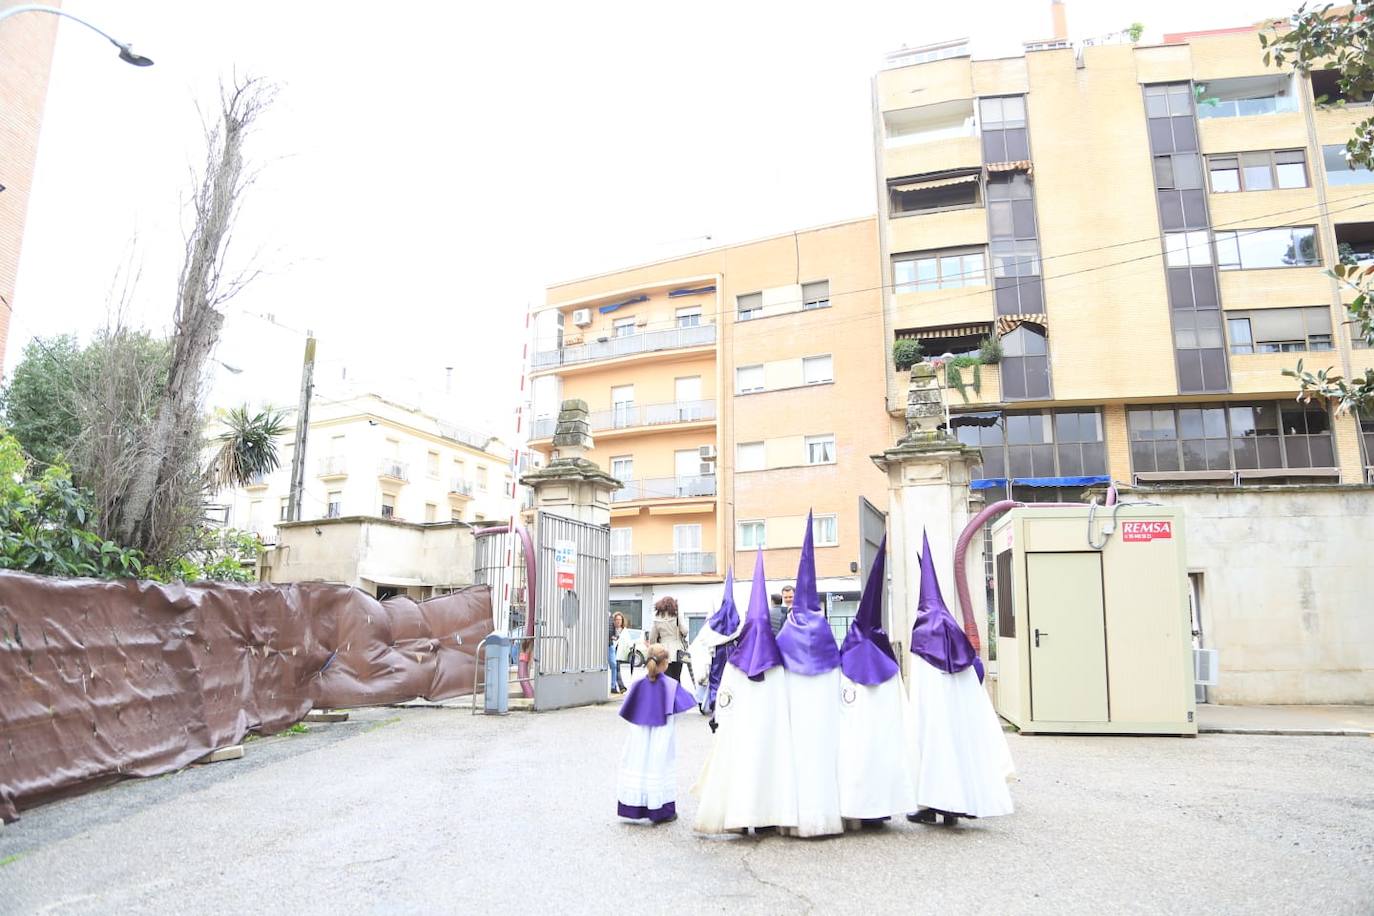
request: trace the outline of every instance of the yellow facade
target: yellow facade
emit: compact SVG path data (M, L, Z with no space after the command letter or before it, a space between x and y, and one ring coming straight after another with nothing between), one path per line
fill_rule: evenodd
M546 304L537 312L533 377L534 449L551 454L552 416L563 399L587 401L595 446L587 456L612 473L626 470L612 504L612 584L620 592L640 586L680 596L685 586L719 582L732 564L743 578L752 571L753 551L743 545L738 523L761 524L769 579L794 578L808 510L815 510L824 539L817 546L817 574L837 592L857 592L859 497L883 505L885 480L869 458L891 444L891 421L883 406L884 363L874 353L884 335L876 221L872 217L702 253L549 287ZM685 610L695 617L720 596L714 587ZM740 320L741 296L758 310ZM557 347L557 314L563 315L562 347Z

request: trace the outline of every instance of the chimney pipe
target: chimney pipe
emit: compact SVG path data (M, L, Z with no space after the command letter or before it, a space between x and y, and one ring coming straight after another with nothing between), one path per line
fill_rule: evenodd
M1066 6L1064 0L1051 0L1051 11L1053 27L1053 38L1057 40L1068 40Z

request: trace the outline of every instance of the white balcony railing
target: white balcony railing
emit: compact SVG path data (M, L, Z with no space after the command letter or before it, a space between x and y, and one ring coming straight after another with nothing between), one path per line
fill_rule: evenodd
M347 472L346 459L342 456L328 456L319 460L317 467L317 477L332 477L345 476Z
M456 477L450 480L448 491L449 495L472 497L474 492L474 486L471 481L461 478Z
M670 554L634 554L614 555L610 556L610 577L614 579L644 576L677 576L710 575L716 573L715 554L710 552L692 551L678 551Z
M589 343L552 350L534 352L533 368L538 369L659 351L709 345L716 341L716 328L714 324L680 327L615 337L601 337Z
M408 465L404 462L392 459L385 459L380 462L379 471L379 476L409 482L408 469Z
M646 405L621 405L611 409L591 412L588 419L591 430L595 432L644 426L653 426L704 421L716 419L716 404L714 400L699 400ZM533 439L550 438L554 433L558 422L552 418L541 418L534 422L531 434Z
M649 499L689 498L711 497L716 495L716 475L688 476L644 479L625 481L622 489L612 492L612 502L624 502Z

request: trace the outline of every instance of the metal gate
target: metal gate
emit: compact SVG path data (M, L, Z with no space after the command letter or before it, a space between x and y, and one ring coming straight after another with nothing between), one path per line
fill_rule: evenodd
M540 511L536 524L536 587L534 596L535 634L534 648L535 710L545 710L604 702L608 690L607 643L609 588L610 529Z
M491 526L475 531L474 565L475 569L474 582L490 586L492 596L493 632L518 639L513 648L512 664L518 663L518 679L523 696L530 699L534 694L529 669L529 659L532 648L532 640L519 638L533 635L529 613L528 599L530 595L528 585L534 554L528 533L521 525L513 535L507 526Z
M887 518L886 513L878 509L861 495L859 501L860 559L860 588L865 586L886 532ZM883 625L890 635L900 637L901 634L892 634L890 615L887 599L887 591L886 586L883 591L882 618Z

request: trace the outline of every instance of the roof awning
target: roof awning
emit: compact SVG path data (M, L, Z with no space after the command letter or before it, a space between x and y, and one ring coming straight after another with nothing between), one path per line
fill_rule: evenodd
M1044 313L1022 314L998 316L996 320L998 337L1004 337L1025 323L1034 324L1046 330L1048 324L1047 317Z
M907 329L897 332L896 339L939 339L978 336L988 336L992 331L992 325L989 321L974 324L945 326L939 327Z
M1006 487L1007 483L1007 478L983 478L972 480L969 485L971 489L975 490L992 489L1002 489Z
M716 288L714 284L695 288L681 288L670 291L668 295L670 298L709 293L714 292Z
M1087 476L1035 477L1011 478L1012 486L1041 487L1049 487L1053 488L1083 486L1090 486L1109 483L1110 477L1103 475L1091 475Z
M647 301L649 297L646 295L642 295L615 303L601 306L598 311L602 314L614 311L625 306Z
M1029 177L1034 172L1031 160L1018 160L1003 162L986 164L985 167L989 173L1017 171L1025 171Z
M966 183L977 183L981 175L977 173L926 180L912 180L904 181L890 185L891 190L903 192L933 189Z

